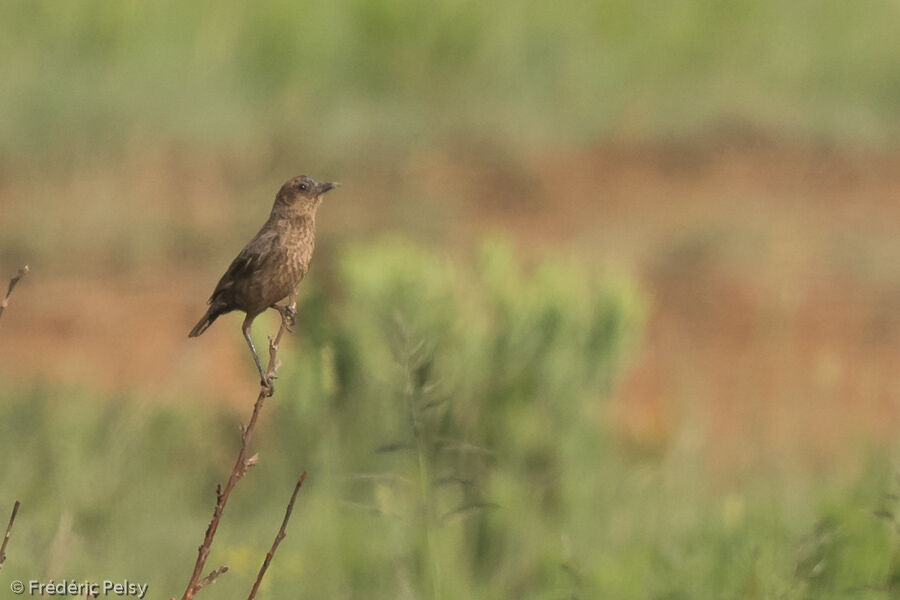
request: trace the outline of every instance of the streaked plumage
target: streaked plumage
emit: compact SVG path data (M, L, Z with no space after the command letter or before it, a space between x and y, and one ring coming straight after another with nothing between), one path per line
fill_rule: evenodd
M221 315L236 310L244 311L246 315L242 328L260 374L263 385L271 386L264 373L257 353L250 337L250 326L254 318L269 308L274 308L287 317L286 307L276 306L277 302L291 295L308 271L315 245L316 213L323 195L335 187L332 183L318 183L308 176L298 176L286 182L278 192L269 218L256 235L235 258L218 283L209 300L209 309L191 331L189 337L199 336Z

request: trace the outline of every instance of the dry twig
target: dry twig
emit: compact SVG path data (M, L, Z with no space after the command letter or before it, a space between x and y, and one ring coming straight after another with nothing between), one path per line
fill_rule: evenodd
M223 565L217 569L215 569L209 573L206 577L202 578L197 584L194 589L195 592L210 584L215 582L218 577L223 574L229 570L228 566Z
M28 273L29 269L28 265L26 265L20 269L19 268L18 274L10 280L7 292L4 298L0 302L0 317L3 313L8 304L9 297L20 280Z
M17 513L21 503L17 500L14 505L5 533L2 544L0 547L0 570L6 559L6 549ZM14 289L18 283L29 271L29 267L25 264L9 282L8 289L4 298L0 302L0 318L8 304L9 299Z
M201 588L215 581L217 577L227 571L226 565L214 570L201 580L201 576L210 552L211 545L227 502L236 484L257 461L257 456L247 457L249 444L265 399L273 394L273 388L262 386L260 390L248 424L241 427L241 446L233 468L224 488L220 484L216 489L217 500L212 518L206 531L204 539L198 550L198 557L190 580L181 600L191 600ZM277 350L283 334L290 329L283 315L281 325L274 339L269 337L269 359L265 375L270 381L276 378L280 363L277 359ZM295 309L295 300L291 296L290 306Z
M269 566L280 543L286 536L286 527L290 518L297 495L306 477L305 471L299 478L292 494L286 510L285 516L271 548L267 553L263 563L259 571L255 582L248 597L248 600L254 600L264 575Z
M6 549L11 533L12 528L20 506L20 502L17 500L14 505L8 524L2 544L0 547L0 568L1 570L6 559Z

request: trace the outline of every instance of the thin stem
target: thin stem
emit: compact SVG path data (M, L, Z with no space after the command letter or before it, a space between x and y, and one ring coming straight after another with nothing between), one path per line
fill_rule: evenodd
M219 525L222 514L236 484L256 462L256 456L248 457L248 449L260 413L265 401L273 392L272 388L262 385L247 426L242 428L241 437L241 446L233 468L224 488L217 486L217 500L212 518L206 531L203 542L198 549L198 555L192 575L181 600L191 600L199 589L215 580L218 575L225 572L227 568L216 569L201 583L201 576L206 564L214 537ZM282 318L282 323L274 339L269 339L269 360L266 372L267 377L270 381L275 379L280 364L277 359L277 350L283 334L289 329L286 319ZM295 304L292 296L291 305Z
M286 527L290 518L297 495L306 477L305 471L299 478L289 501L283 521L271 548L267 553L247 600L254 600L262 580L269 566L280 543L286 536Z
M433 540L432 530L433 514L434 510L431 489L431 472L417 404L420 399L420 389L414 380L413 373L413 351L409 351L409 343L404 331L404 337L407 348L407 354L405 362L407 407L409 412L411 426L416 448L417 470L422 504L421 508L424 515L424 534L432 587L432 600L440 600L440 572Z
M0 568L1 570L6 559L6 549L11 533L12 528L20 506L20 502L17 500L14 505L8 524L2 544L0 547Z
M2 544L0 544L0 568L1 570L6 560L6 549L11 533L12 528L20 505L20 501L16 500L5 533ZM30 270L27 264L18 271L17 275L10 280L6 294L0 302L0 318L8 304L9 299L14 289L18 283Z
M12 278L9 283L7 292L4 298L0 302L0 317L3 313L8 304L9 299L14 289L18 283L30 270L27 264L18 271L17 275Z

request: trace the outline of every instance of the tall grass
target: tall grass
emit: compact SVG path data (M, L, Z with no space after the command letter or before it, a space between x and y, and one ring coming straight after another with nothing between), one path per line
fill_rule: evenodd
M70 159L83 154L116 157L123 146L155 140L222 148L237 145L245 149L271 144L283 150L315 147L316 152L344 156L360 145L401 147L460 134L519 143L583 141L618 132L652 136L691 133L725 118L744 118L764 125L890 142L896 136L900 80L894 67L900 44L892 26L899 15L895 2L867 0L855 3L763 0L722 3L706 0L672 3L608 0L597 2L439 2L426 5L408 0L342 0L326 4L298 2L142 2L101 0L63 3L38 0L0 4L0 75L5 83L0 98L0 151L7 160L28 154Z
M67 255L80 259L59 269L80 269L83 261L109 271L132 269L137 264L175 264L239 244L238 223L263 218L248 207L271 196L278 182L302 170L353 184L353 193L367 201L341 217L364 230L366 222L435 229L460 201L418 170L436 147L459 157L464 170L490 164L483 171L499 183L489 192L505 199L527 196L535 179L519 158L615 136L655 139L698 134L725 122L748 121L781 135L820 136L894 144L898 134L897 5L886 0L862 0L858 3L767 0L656 2L609 0L594 2L439 1L426 5L408 0L340 0L331 3L175 1L0 2L0 167L4 174L0 197L0 250L11 261L41 262L46 274Z
M399 240L345 249L334 288L307 290L298 314L299 350L282 366L279 391L256 437L260 461L233 498L209 562L232 567L206 595L235 599L245 593L282 517L284 500L299 469L310 471L286 538L263 584L270 597L330 598L837 598L851 590L861 598L882 598L894 580L895 547L889 462L879 459L850 487L799 480L782 487L763 481L723 490L713 488L703 473L695 447L686 438L661 457L635 456L617 443L606 414L608 392L641 325L641 298L627 282L599 278L586 266L556 258L525 268L509 245L491 244L464 260L447 258ZM152 598L179 590L195 556L197 534L206 524L216 482L223 480L237 442L237 414L211 411L191 397L169 406L135 395L111 397L37 382L26 388L0 384L0 506L23 499L4 574L11 579L120 578L149 583Z

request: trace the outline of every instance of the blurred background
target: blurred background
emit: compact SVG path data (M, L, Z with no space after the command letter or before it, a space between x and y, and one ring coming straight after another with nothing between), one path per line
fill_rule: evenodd
M497 2L395 0L159 2L0 2L0 277L30 265L0 324L0 512L22 499L3 574L5 579L125 579L149 584L152 599L181 594L215 500L215 484L226 479L258 387L234 314L196 341L185 337L226 265L264 221L280 183L299 173L343 183L319 211L319 242L311 273L301 287L298 332L282 346L280 378L258 428L259 465L240 483L227 510L208 565L232 567L205 596L244 598L277 529L298 473L309 471L285 539L263 584L266 597L337 598L891 598L900 584L895 441L900 425L900 67L899 4L888 1L749 0ZM256 320L257 344L278 325L274 314Z

